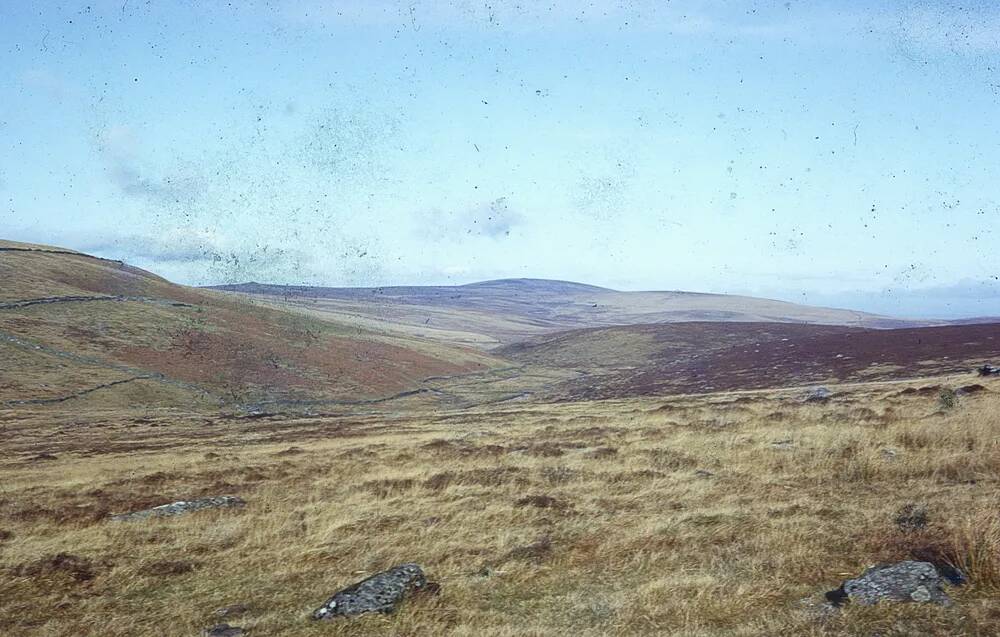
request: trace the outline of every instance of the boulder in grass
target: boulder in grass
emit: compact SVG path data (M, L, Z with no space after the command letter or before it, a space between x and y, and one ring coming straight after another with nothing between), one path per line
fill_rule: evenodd
M195 511L213 508L242 507L246 504L241 498L226 495L209 497L186 501L179 501L136 512L110 516L114 521L129 521L157 517L170 517Z
M827 387L816 387L807 392L803 400L808 403L824 403L828 401L833 394Z
M311 615L314 620L329 620L343 616L352 616L370 612L376 612L385 614L392 613L407 594L412 591L418 591L429 585L420 566L412 563L406 563L374 575L336 593Z
M950 605L951 601L943 588L944 579L930 562L904 561L898 563L875 566L867 569L857 578L847 580L837 589L826 593L827 600L835 606L841 606L849 601L861 605L874 605L885 601L931 603L942 605Z

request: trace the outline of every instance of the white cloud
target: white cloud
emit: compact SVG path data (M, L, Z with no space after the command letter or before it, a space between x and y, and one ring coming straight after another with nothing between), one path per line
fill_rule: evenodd
M141 146L135 131L131 126L119 124L108 127L101 132L98 140L99 148L107 162L107 174L124 194L158 204L165 205L184 203L190 203L204 189L199 180L189 175L178 174L172 175L158 175L144 167L140 159Z
M519 211L512 209L507 197L500 197L490 201L459 210L449 210L435 209L423 212L417 216L419 234L437 240L460 240L470 237L479 237L498 240L509 236L516 226L524 222L525 218Z

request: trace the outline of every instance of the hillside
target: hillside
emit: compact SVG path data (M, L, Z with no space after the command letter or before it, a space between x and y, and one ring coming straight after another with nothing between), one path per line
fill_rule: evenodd
M403 332L487 349L562 330L638 324L702 321L735 322L777 322L886 328L927 324L910 322L856 311L808 306L763 298L675 291L625 292L570 282L533 279L509 279L458 286L424 286L361 288L339 288L269 285L254 283L220 286L215 289L248 294L282 304L289 304L330 315L377 322Z
M1000 323L875 330L866 328L779 323L689 323L640 325L568 331L500 348L494 353L521 364L574 370L580 377L563 383L551 391L552 398L599 398L754 389L833 382L853 382L913 378L967 371L987 361L1000 359Z
M476 351L382 332L347 322L321 320L260 305L244 298L173 284L153 274L121 263L66 250L0 241L0 355L5 362L0 371L0 403L11 405L97 400L101 405L130 404L193 407L203 403L249 405L279 401L369 401L422 390L422 379L481 371L499 365L499 361Z

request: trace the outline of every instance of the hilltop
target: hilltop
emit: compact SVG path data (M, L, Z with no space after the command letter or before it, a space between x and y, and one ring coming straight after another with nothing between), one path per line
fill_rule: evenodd
M703 321L722 322L770 322L884 328L925 325L934 322L914 322L850 310L816 307L755 297L675 291L645 291L627 292L572 282L537 279L504 279L456 286L416 286L353 288L288 286L253 283L217 286L212 289L236 292L307 309L312 312L377 322L402 332L489 349L564 330L639 324Z

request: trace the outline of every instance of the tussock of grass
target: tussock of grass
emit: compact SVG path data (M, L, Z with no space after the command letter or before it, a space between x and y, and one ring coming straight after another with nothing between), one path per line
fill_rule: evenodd
M807 405L781 392L552 405L522 405L450 413L228 421L206 414L161 414L20 412L4 426L0 482L0 635L194 635L215 621L215 608L246 603L251 610L233 622L261 635L685 635L996 634L1000 632L999 399L991 391L963 398L942 414L937 396L862 385L823 405ZM822 621L800 601L829 589L877 561L909 558L954 565L969 577L951 609L913 605L852 609ZM382 568L417 561L442 587L441 595L409 601L396 614L329 623L311 623L307 614L336 590ZM177 499L222 493L247 499L246 509L202 512L183 517L114 524L106 516ZM52 451L57 460L30 461L42 451Z

